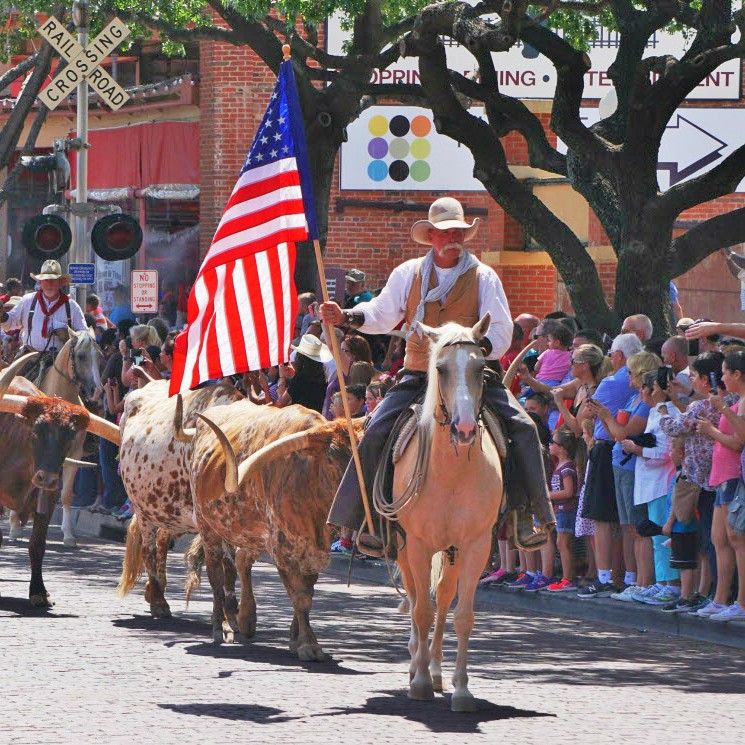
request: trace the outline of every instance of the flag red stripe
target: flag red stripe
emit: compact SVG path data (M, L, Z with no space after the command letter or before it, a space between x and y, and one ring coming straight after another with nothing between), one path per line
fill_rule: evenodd
M284 304L282 300L284 296L284 289L282 285L281 267L279 257L279 247L275 247L267 252L267 254L273 295L275 299L275 316L278 339L277 340L279 350L283 349L290 340L285 338L286 330L285 328L286 324L284 314Z
M245 265L249 299L254 320L254 327L257 351L261 368L269 366L269 356L268 352L269 342L265 318L266 309L264 307L255 255L245 259Z
M237 301L233 273L244 273L243 261L231 263L229 270L229 275L226 279L226 304L225 311L232 356L236 370L249 370L241 316Z
M262 252L279 243L296 243L307 239L307 228L298 228L284 229L252 242L250 246L242 245L217 254L211 258L208 253L200 273L206 272L226 262Z
M253 182L245 185L236 190L231 196L226 205L225 212L237 204L267 194L284 187L299 186L300 182L299 174L296 170L292 170L268 177L257 182Z
M250 229L280 217L291 214L304 215L302 198L293 200L282 201L257 211L237 217L218 228L213 238L213 243L242 231Z
M204 323L201 338L199 344L199 353L197 359L197 363L194 368L191 387L197 386L200 381L199 370L199 360L206 354L208 349L210 328L214 322L215 302L218 283L218 279L215 272L210 272L203 275L206 291L209 298L204 313Z

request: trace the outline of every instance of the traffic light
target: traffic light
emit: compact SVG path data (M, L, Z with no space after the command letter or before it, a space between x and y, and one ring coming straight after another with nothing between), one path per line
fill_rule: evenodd
M93 227L91 235L91 240L94 251L98 256L107 261L114 261L128 259L134 256L138 251L142 243L143 237L142 229L136 219L126 214L109 214L97 221Z
M72 241L72 232L67 222L58 215L51 214L49 215L38 215L28 220L23 227L22 236L22 242L29 254L35 258L44 260L49 259L57 259L64 255L69 249Z

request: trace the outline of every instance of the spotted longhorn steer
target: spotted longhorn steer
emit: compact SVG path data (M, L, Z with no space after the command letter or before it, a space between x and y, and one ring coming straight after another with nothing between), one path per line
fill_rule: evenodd
M271 556L294 607L294 616L290 631L290 649L302 660L322 660L325 656L308 621L316 577L329 561L330 529L325 525L331 501L351 455L348 432L342 422L328 422L318 413L296 405L280 409L242 401L230 405L214 407L199 415L191 462L190 477L197 521L214 598L213 617L213 637L216 642L232 641L235 630L250 638L256 629L256 605L251 582L251 568L263 550ZM224 608L221 556L223 541L236 547L236 566L242 583L237 629Z
M173 425L178 399L168 397L168 381L155 381L127 396L121 422L122 442L119 455L121 476L135 513L128 529L125 556L118 592L123 596L132 590L144 567L149 575L144 594L154 618L170 617L171 613L165 597L167 552L172 539L186 533L196 533L188 472L192 445L178 440ZM183 397L183 408L186 425L193 426L198 412L215 405L229 403L244 397L231 386L219 385L188 392ZM231 582L234 603L234 570L228 569L229 587ZM226 564L233 564L226 556Z
M33 529L29 545L31 572L29 595L32 605L39 607L52 607L52 602L43 582L42 569L48 526L54 501L52 497L59 487L61 470L79 432L86 430L117 443L119 436L118 427L89 413L86 409L58 398L46 397L30 382L22 378L8 379L7 373L0 382L0 413L0 442L0 452L3 458L2 474L0 478L0 505L18 512L23 521L33 511Z

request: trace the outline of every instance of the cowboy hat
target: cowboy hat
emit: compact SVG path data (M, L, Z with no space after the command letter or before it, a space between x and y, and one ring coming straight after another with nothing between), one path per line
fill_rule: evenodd
M479 219L477 218L469 225L465 220L463 207L458 200L450 197L443 197L433 202L429 209L428 219L418 221L412 226L411 236L414 241L423 245L432 245L428 234L430 229L435 228L441 230L447 230L453 228L460 228L465 230L464 242L472 239L478 230Z
M345 280L355 283L365 281L366 275L364 271L354 268L345 275Z
M291 346L296 352L305 356L318 362L325 363L331 360L333 356L327 346L316 337L310 334L305 334L298 345Z
M22 296L11 296L4 304L3 308L6 312L11 310L13 308L22 300Z
M68 273L63 274L60 263L53 259L48 259L42 265L39 274L30 274L31 278L37 281L53 279L60 279L63 286L71 283L72 275Z

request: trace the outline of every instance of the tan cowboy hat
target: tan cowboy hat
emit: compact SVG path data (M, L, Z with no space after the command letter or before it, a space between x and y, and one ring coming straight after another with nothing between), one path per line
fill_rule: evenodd
M30 276L36 281L55 279L60 279L63 286L71 283L72 275L68 273L62 273L61 265L57 260L49 259L43 263L39 274L35 274L31 273Z
M11 310L13 308L22 300L22 296L11 296L4 304L3 308L6 312Z
M297 346L293 345L292 348L303 355L318 362L325 363L331 360L333 356L327 346L316 337L310 334L305 334Z
M463 207L458 200L448 197L443 197L433 202L429 209L428 220L421 220L415 223L411 230L411 236L414 241L423 245L431 245L428 233L430 229L435 228L441 230L447 230L453 228L461 228L466 231L464 241L468 241L473 238L478 229L479 219L477 218L469 225L465 220Z

